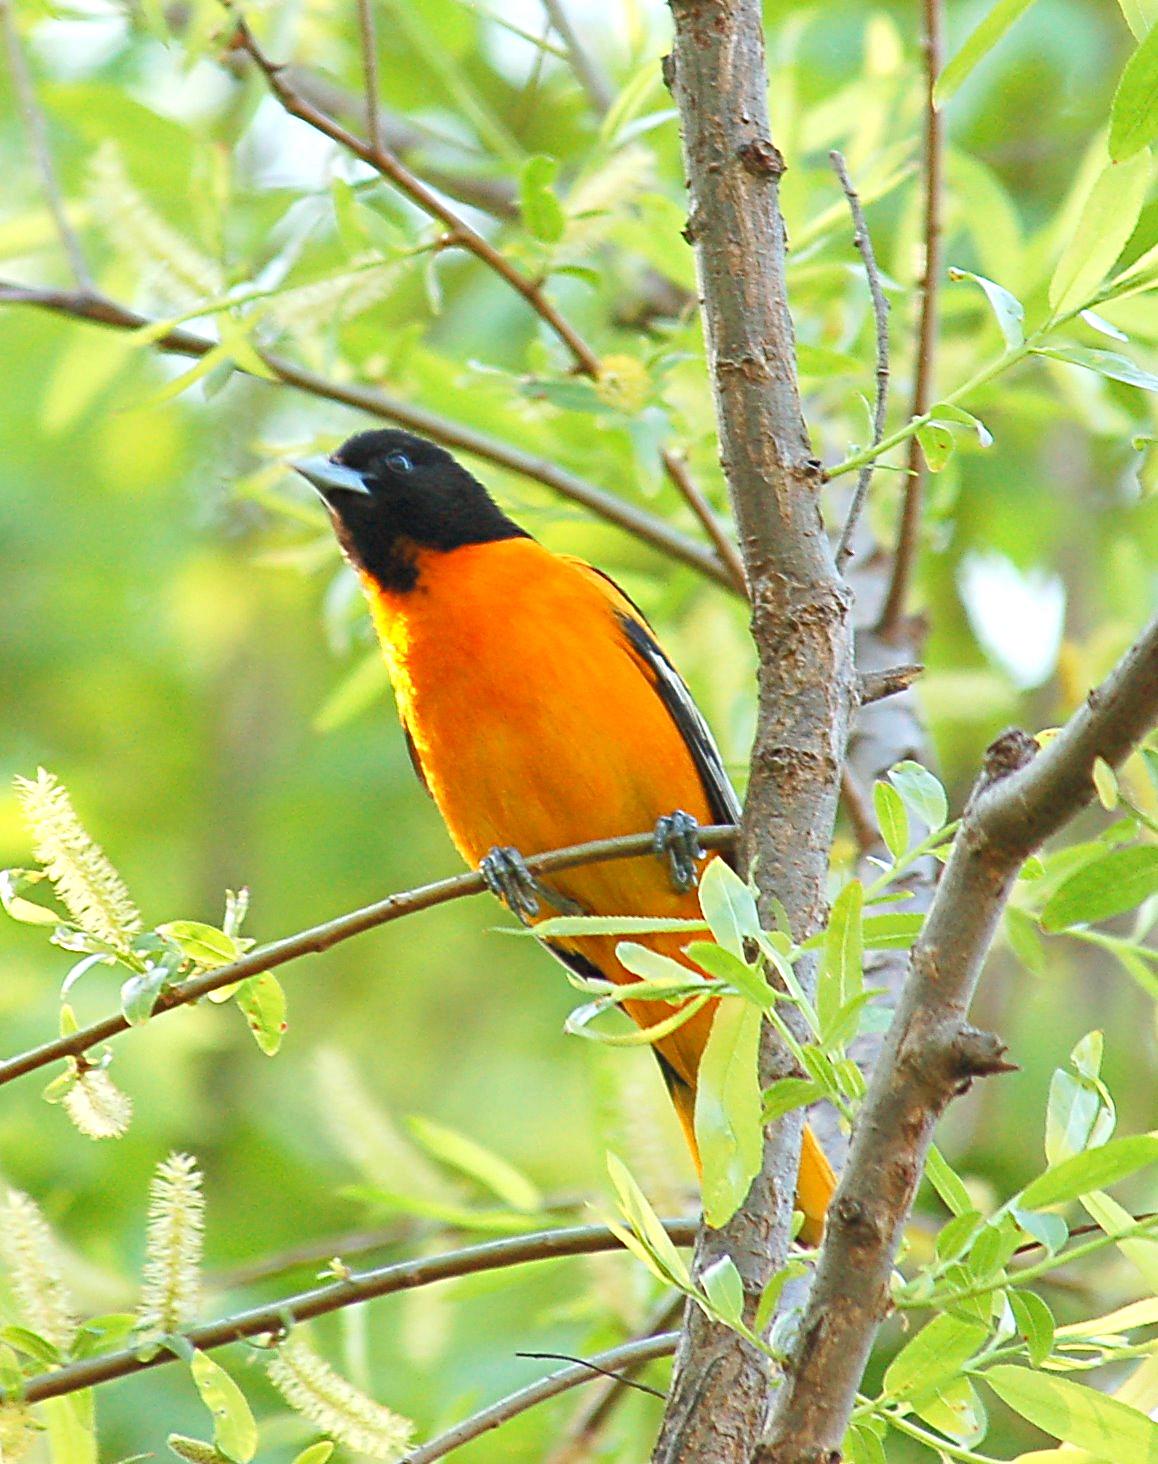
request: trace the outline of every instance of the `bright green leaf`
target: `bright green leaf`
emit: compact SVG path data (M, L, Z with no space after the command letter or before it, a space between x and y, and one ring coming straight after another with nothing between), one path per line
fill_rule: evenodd
M202 1400L214 1418L214 1438L216 1446L237 1464L248 1464L256 1452L258 1436L252 1413L241 1390L229 1375L205 1352L195 1352L190 1365L192 1375Z
M700 907L716 941L742 961L745 957L745 940L758 938L760 925L755 897L751 889L724 859L716 858L708 864L700 880L699 891Z
M1158 138L1158 26L1153 26L1129 59L1123 70L1112 101L1108 145L1110 158L1118 163L1124 162Z
M1158 1161L1158 1136L1137 1135L1113 1140L1102 1146L1074 1155L1045 1171L1023 1191L1019 1203L1026 1209L1043 1209L1107 1187Z
M1158 392L1158 374L1147 371L1128 358L1118 353L1066 343L1056 346L1034 348L1034 354L1055 359L1085 368L1108 378L1149 391Z
M922 819L932 832L939 830L948 820L948 801L943 785L932 773L918 763L904 760L889 771L888 778L911 809Z
M969 280L977 284L984 292L998 324L1007 349L1014 350L1024 343L1024 308L1020 301L1007 289L984 276L965 270L950 268L948 272L951 281Z
M751 1003L735 998L725 998L719 1003L699 1067L695 1106L695 1132L702 1164L702 1192L704 1220L714 1228L723 1225L739 1207L760 1167L763 1150L762 1101L757 1066L762 1014Z
M247 979L238 986L236 993L237 1004L243 1013L261 1051L270 1056L277 1054L287 1025L285 993L278 979L269 971Z
M1096 1458L1140 1464L1158 1464L1158 1425L1137 1409L1069 1379L1010 1365L995 1365L979 1375L1009 1407L1049 1435L1095 1454Z
M1062 883L1046 903L1041 916L1042 926L1049 931L1059 931L1078 924L1089 924L1108 919L1132 909L1158 892L1158 844L1113 849L1103 857L1084 865Z
M1056 266L1049 288L1049 302L1055 315L1064 315L1089 303L1133 232L1146 197L1150 175L1149 154L1140 152L1128 162L1109 163L1095 181L1073 232Z
M723 1255L704 1270L699 1277L700 1285L718 1316L728 1324L734 1325L742 1321L744 1297L741 1278L733 1260L729 1255Z
M429 1154L485 1187L514 1209L528 1212L540 1210L544 1201L541 1192L526 1175L494 1151L461 1133L425 1118L414 1116L409 1119L409 1126L416 1139Z
M1013 1289L1008 1294L1010 1304L1020 1332L1026 1340L1030 1362L1037 1368L1048 1357L1053 1347L1055 1324L1050 1307L1035 1293L1028 1290Z
M903 800L891 783L877 781L874 786L874 805L882 837L895 861L907 851L909 839L909 823Z
M975 1354L988 1336L988 1328L979 1323L944 1312L935 1317L908 1341L886 1369L883 1382L884 1391L894 1397L919 1398L933 1394L942 1383L959 1371L964 1363Z
M950 60L936 80L934 91L934 102L938 108L943 107L979 63L1001 39L1018 18L1030 7L1034 0L999 0L966 40L960 49Z
M537 238L548 243L558 242L565 230L566 220L562 208L551 186L556 178L559 166L556 160L547 156L538 155L530 157L522 168L519 181L520 210L526 227Z

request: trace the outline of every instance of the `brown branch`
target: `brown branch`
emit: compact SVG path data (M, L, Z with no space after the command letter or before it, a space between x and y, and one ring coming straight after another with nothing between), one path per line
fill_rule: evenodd
M876 349L876 386L871 445L876 448L883 436L887 410L889 375L888 305L863 209L848 173L845 159L839 151L832 150L829 156L847 199L854 226L854 244L862 256L873 306ZM853 497L838 544L835 557L838 569L842 571L854 552L853 537L866 501L876 462L869 462L860 471Z
M370 905L252 951L236 961L181 982L160 993L153 1017L192 1003L215 991L310 954L320 953L349 938L420 911L486 890L482 875L473 871L393 895ZM129 1029L130 1024L121 1012L0 1062L0 1086L55 1061L75 1057ZM653 832L596 841L527 857L527 865L534 874L545 874L560 869L653 853ZM705 850L732 846L738 831L726 824L703 828L698 837Z
M386 151L382 126L379 91L377 45L373 14L373 0L358 0L358 12L360 43L363 66L365 105L367 129L371 146L378 152Z
M222 0L236 18L236 42L251 57L284 110L319 132L377 171L429 217L442 224L448 232L448 243L470 252L517 292L563 343L582 373L595 379L599 373L599 358L544 293L540 282L524 274L452 208L392 152L356 136L298 92L289 79L286 68L268 58L230 0Z
M726 568L734 587L741 596L747 597L747 584L743 562L736 544L704 495L693 480L683 457L669 449L660 454L669 478L691 508L714 544L721 562Z
M876 1331L888 1310L888 1279L938 1116L974 1077L1007 1070L1000 1041L969 1026L966 1016L987 951L1022 863L1043 841L1067 824L1094 796L1093 771L1096 758L1117 767L1158 721L1158 617L1043 752L1025 732L1007 732L990 747L921 936L912 951L906 985L857 1122L844 1174L830 1213L828 1233L790 1367L779 1391L768 1442L756 1455L761 1464L820 1464L837 1456Z
M859 702L862 707L899 694L909 689L924 672L925 667L917 662L875 671L867 671L858 677Z
M246 1338L281 1336L288 1323L299 1323L380 1297L453 1278L532 1262L620 1249L621 1241L604 1226L585 1226L543 1231L486 1242L439 1256L394 1264L347 1276L325 1285L185 1331L180 1334L195 1349L206 1352ZM177 1354L164 1349L147 1356L138 1348L130 1348L71 1363L28 1380L18 1395L29 1404L70 1393L177 1361ZM693 1219L674 1219L661 1222L675 1245L690 1246L696 1230ZM0 1390L0 1401L11 1400L16 1391Z
M597 1377L604 1371L636 1368L649 1361L670 1355L675 1349L679 1333L667 1332L656 1336L632 1341L597 1355L588 1361L558 1371L484 1409L441 1435L407 1454L401 1464L432 1464L465 1444L557 1394Z
M544 10L550 22L566 49L571 66L597 114L601 117L607 113L612 101L612 92L607 80L582 43L570 20L563 0L542 0Z
M38 102L33 81L22 46L10 0L0 0L0 26L3 30L13 88L35 162L41 177L45 197L60 240L66 253L75 283L84 291L91 287L91 277L80 241L67 216L48 138L44 115Z
M714 552L650 514L543 458L417 405L374 388L331 381L275 353L260 350L261 359L280 382L318 398L335 401L383 420L393 421L450 448L463 451L546 486L719 583L730 586L729 573ZM26 305L119 330L139 330L156 323L105 296L0 282L0 304ZM218 344L178 326L152 343L157 350L201 358Z
M923 173L925 186L923 219L924 263L914 385L910 419L924 415L932 402L938 323L938 308L942 269L942 205L944 154L944 119L935 102L934 87L943 63L944 0L924 0L925 126ZM896 638L905 615L919 546L926 480L928 469L918 437L914 434L908 441L906 474L891 577L877 630L885 640Z
M759 658L757 727L741 836L741 865L754 870L765 914L780 899L800 940L823 924L829 847L849 722L854 697L848 590L840 580L818 512L822 470L812 453L801 410L785 278L785 234L777 190L784 163L770 136L760 0L672 0L675 45L665 73L680 113L684 164L691 197L687 234L695 246L721 447L752 603L752 630ZM686 1459L747 1460L764 1426L769 1392L766 1359L734 1334L689 1307L656 1459L664 1464ZM702 1230L694 1264L697 1272L726 1253L742 1275L749 1321L761 1288L786 1257L803 1119L797 1112L767 1132L763 1164L743 1205L723 1228ZM791 1059L773 1029L764 1026L759 1071L763 1087L791 1072ZM797 969L807 990L815 981L815 965L804 963Z
M578 1464L594 1455L599 1439L615 1410L628 1395L624 1385L636 1369L623 1368L621 1378L608 1379L592 1389L590 1395L545 1460L545 1464ZM639 1340L666 1332L677 1323L684 1306L684 1298L679 1293L663 1301L644 1327Z

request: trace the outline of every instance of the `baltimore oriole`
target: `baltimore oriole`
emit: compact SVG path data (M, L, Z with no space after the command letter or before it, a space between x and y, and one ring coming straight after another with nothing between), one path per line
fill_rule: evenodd
M354 435L335 454L292 464L324 498L342 548L362 582L385 658L415 770L434 799L460 853L528 924L552 913L539 902L591 914L695 918L695 824L738 821L740 809L710 731L641 612L612 580L591 565L548 551L505 515L481 484L444 449L401 430L378 430ZM696 1075L714 1012L714 1002L653 1046L697 1164L693 1125ZM519 856L654 827L663 861L647 856L560 871L546 888L532 878ZM806 1242L818 1241L834 1183L832 1170L811 1132L807 1130L796 1192ZM635 980L616 959L617 936L587 936L546 942L556 956L575 971L621 983ZM653 1025L672 1010L660 1003L624 1001L624 1009L641 1026ZM686 964L679 933L642 935L645 945Z

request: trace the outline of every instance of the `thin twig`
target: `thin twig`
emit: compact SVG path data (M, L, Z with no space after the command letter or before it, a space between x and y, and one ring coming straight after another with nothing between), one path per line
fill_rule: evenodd
M17 29L13 10L8 0L0 0L0 25L3 29L13 87L48 204L58 235L66 253L75 283L83 290L91 288L91 277L79 239L68 219L49 143L44 115L38 103L33 82Z
M1043 841L1060 831L1095 795L1093 772L1098 759L1118 767L1158 721L1158 621L1155 617L1100 687L1090 693L1056 738L1041 750L1025 732L1007 731L989 749L920 936L911 953L908 976L852 1136L847 1164L830 1208L827 1232L791 1364L786 1368L767 1441L755 1456L760 1464L782 1464L838 1456L861 1377L882 1317L881 1301L922 1172L936 1122L951 1100L968 1089L972 1079L1009 1070L1000 1040L969 1025L966 1018L989 947L1023 862Z
M727 587L731 585L729 573L713 552L665 522L549 461L463 424L375 388L330 380L272 352L258 351L265 364L279 381L318 398L337 402L384 420L395 422L452 449L461 450L540 483ZM156 323L102 295L51 289L0 281L0 304L26 305L120 330L136 331ZM217 343L178 327L152 342L154 349L197 358L206 355Z
M615 1379L609 1379L593 1388L565 1431L545 1460L545 1464L573 1464L592 1456L601 1435L617 1407L628 1395L624 1385L628 1378L622 1375ZM678 1323L685 1306L685 1299L680 1292L666 1298L654 1312L641 1331L640 1340L666 1332ZM629 1374L632 1369L623 1369L623 1374Z
M385 149L381 120L379 88L377 47L373 13L373 0L358 0L359 29L363 66L367 128L371 146L380 153Z
M845 193L854 226L854 243L863 259L874 312L876 348L876 386L871 445L876 446L883 438L887 409L889 377L889 345L888 322L889 309L862 205L850 178L844 156L836 149L830 152L830 160ZM838 543L835 557L838 570L842 570L854 552L852 540L867 497L876 462L870 462L861 469L847 518Z
M711 539L722 562L725 566L736 590L746 598L748 593L743 561L738 548L725 526L692 478L684 458L673 450L667 449L660 455L668 477L691 508Z
M923 169L925 186L923 219L924 267L913 396L910 419L925 415L932 401L938 322L938 308L942 269L942 203L944 155L944 120L935 103L934 86L943 63L943 0L924 0L925 130ZM894 638L906 613L920 537L927 467L918 437L914 434L908 441L906 474L891 577L877 630L884 639Z
M432 1464L465 1444L557 1394L597 1377L601 1372L628 1368L673 1354L680 1334L674 1331L622 1344L580 1364L563 1369L502 1399L406 1455L401 1464Z
M154 1017L194 1002L214 991L308 955L324 951L358 934L423 910L486 890L482 875L474 871L389 896L380 901L255 950L236 961L184 981L162 991L154 1010ZM130 1024L122 1013L116 1013L66 1036L62 1036L0 1063L0 1086L55 1061L75 1057L127 1030ZM595 841L527 857L527 865L532 872L538 874L654 852L654 834L650 832ZM713 825L700 830L699 841L706 850L732 847L738 834L732 825Z
M229 0L223 1L236 18L236 41L250 55L283 109L367 164L393 184L421 210L448 230L447 244L465 249L486 265L522 297L567 348L581 373L595 379L599 373L598 356L549 300L538 281L524 274L389 150L358 137L312 103L291 84L286 67L276 63L265 54L246 23Z
M542 0L543 7L553 27L566 48L571 66L597 114L601 117L607 113L612 100L612 93L606 79L580 40L572 25L562 0Z
M861 855L881 847L882 837L872 807L853 770L847 763L842 772L841 791L842 803L851 825L858 849Z
M535 1360L560 1361L586 1368L622 1387L635 1389L661 1400L666 1396L661 1390L632 1380L625 1371L617 1371L598 1365L596 1362L565 1353L551 1352L519 1351L514 1355L520 1359Z
M185 1331L180 1335L198 1351L208 1351L246 1338L280 1337L288 1326L390 1294L415 1289L440 1281L536 1261L618 1250L622 1242L606 1227L597 1225L549 1230L491 1241L434 1257L404 1262L349 1275L328 1284ZM18 1394L28 1404L61 1396L179 1360L176 1353L165 1349L148 1356L138 1348L130 1348L79 1361L29 1379ZM697 1223L689 1217L661 1222L674 1244L688 1247L694 1238ZM15 1393L0 1389L0 1402L11 1398Z

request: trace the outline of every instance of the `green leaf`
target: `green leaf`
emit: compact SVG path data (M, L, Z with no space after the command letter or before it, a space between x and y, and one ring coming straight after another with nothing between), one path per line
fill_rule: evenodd
M335 1447L332 1441L326 1440L321 1440L309 1446L297 1454L291 1464L326 1464Z
M952 97L977 65L1001 39L1018 18L1030 7L1034 0L999 0L974 30L938 76L934 89L934 104L939 109Z
M930 1183L948 1209L955 1215L963 1215L972 1211L973 1205L967 1189L957 1174L945 1159L936 1144L930 1146L926 1163L926 1174Z
M1023 1232L1041 1245L1049 1254L1056 1254L1062 1249L1069 1237L1069 1227L1060 1215L1021 1210L1015 1207L1011 1213Z
M951 456L955 446L953 432L941 422L931 420L917 429L916 435L920 443L930 472L935 473L941 472Z
M724 947L709 941L693 941L684 948L686 955L711 977L728 982L742 996L764 1010L775 1004L776 993L762 975L758 967L740 959Z
M1146 197L1150 175L1150 159L1147 153L1140 152L1128 162L1108 164L1094 183L1072 234L1056 266L1049 288L1049 303L1055 315L1064 315L1091 302L1102 282L1132 234Z
M145 973L132 975L122 984L120 996L122 1012L130 1025L141 1025L148 1021L162 991L171 979L171 973L165 965L149 966Z
M1152 1293L1158 1297L1158 1241L1141 1235L1117 1241L1117 1248L1143 1277ZM1082 1206L1107 1235L1114 1235L1128 1228L1133 1222L1133 1216L1109 1196L1100 1192L1092 1192L1082 1197Z
M894 860L899 859L907 850L909 838L909 823L903 800L891 783L877 781L874 786L874 805L882 837Z
M47 878L43 870L9 868L0 871L0 903L11 918L23 923L57 926L62 922L60 915L37 903L23 898L24 892Z
M615 1154L607 1153L607 1167L620 1204L621 1211L644 1248L660 1262L663 1271L680 1285L690 1286L691 1278L686 1264L668 1235L650 1203L631 1174Z
M1158 1161L1158 1137L1150 1135L1137 1135L1113 1140L1104 1145L1072 1156L1047 1170L1030 1184L1020 1196L1019 1205L1027 1209L1044 1209L1104 1188Z
M1158 138L1158 25L1151 29L1127 61L1120 78L1112 101L1108 145L1109 155L1115 162L1122 163Z
M822 1040L828 1043L830 1030L837 1015L847 1003L860 995L863 989L863 887L859 880L853 880L842 889L833 903L825 936L824 951L817 989L817 1008Z
M1014 294L999 284L981 275L965 270L950 268L947 274L952 281L968 280L977 284L984 292L998 324L1007 349L1014 350L1024 344L1024 307ZM935 411L943 410L938 406Z
M954 422L970 428L976 435L979 443L984 449L992 446L994 439L992 434L982 421L973 414L953 403L938 402L930 410L934 419Z
M745 940L757 938L760 932L760 923L755 897L751 889L723 859L717 858L708 864L700 880L699 899L701 910L717 943L741 960L745 959Z
M658 933L693 933L706 931L709 927L705 921L675 917L661 918L624 916L557 916L539 922L533 927L502 927L502 933L520 937L533 937L546 940L569 937L596 935L632 935ZM722 861L716 860L709 868Z
M522 168L519 181L520 210L526 227L537 238L548 243L558 242L565 230L566 220L562 208L551 186L556 178L559 166L556 160L547 156L538 155L530 157Z
M1034 1367L1039 1367L1050 1354L1054 1343L1055 1322L1049 1307L1036 1293L1028 1290L1012 1289L1007 1295L1019 1330L1027 1341L1029 1359Z
M763 1151L762 1102L757 1065L762 1014L751 1003L734 998L723 998L718 1005L699 1069L695 1105L694 1126L702 1164L702 1192L704 1220L717 1229L736 1212L760 1167Z
M92 1389L84 1389L73 1394L48 1400L41 1405L47 1427L50 1457L53 1464L97 1464L98 1456L95 1428L93 1393Z
M989 1329L983 1324L946 1313L937 1316L908 1341L886 1369L883 1381L884 1391L892 1397L919 1398L933 1394L942 1383L958 1372L987 1339Z
M864 946L869 949L906 949L912 946L922 929L925 921L924 914L896 914L870 915L864 918L862 927Z
M236 1003L243 1013L261 1051L270 1057L277 1053L287 1026L286 1016L287 1006L284 990L276 977L269 971L244 980L236 989Z
M178 920L158 926L157 933L177 946L185 956L199 966L211 969L232 963L242 954L242 950L234 939L216 927L198 921Z
M969 1378L961 1376L952 1379L938 1387L932 1397L920 1400L915 1406L915 1412L927 1423L949 1437L963 1441L975 1438L983 1433L986 1425L986 1413L980 1399Z
M1092 1147L1100 1146L1112 1133L1114 1117L1112 1109L1108 1110L1101 1085L1058 1068L1052 1076L1046 1114L1045 1151L1047 1162L1052 1166Z
M527 1176L494 1151L461 1133L419 1116L413 1116L408 1121L411 1132L426 1151L440 1161L482 1185L514 1209L529 1212L538 1211L543 1205L543 1195Z
M767 1124L777 1121L787 1113L816 1101L824 1096L824 1090L811 1078L786 1077L775 1082L763 1093L763 1122Z
M998 1365L981 1372L980 1376L1011 1409L1054 1438L1092 1452L1097 1458L1142 1464L1158 1464L1158 1425L1138 1410L1118 1400L1070 1380L1018 1366Z
M1145 390L1158 392L1158 375L1145 370L1130 359L1117 353L1065 343L1058 346L1034 348L1033 354L1058 360L1079 366L1108 378L1141 388Z
M1087 924L1108 919L1133 909L1158 891L1158 844L1113 849L1103 857L1086 864L1062 883L1046 903L1040 921L1047 931L1059 931L1078 924Z
M214 1418L214 1440L217 1447L237 1464L247 1464L255 1455L258 1439L257 1428L247 1401L237 1384L206 1352L195 1352L190 1365L192 1376L202 1400Z
M742 1321L744 1297L741 1278L733 1260L730 1256L724 1254L703 1271L699 1277L700 1285L718 1316L729 1325L736 1325Z
M911 809L922 819L932 832L939 830L948 819L948 801L943 785L930 771L914 761L903 761L890 770L888 778Z

